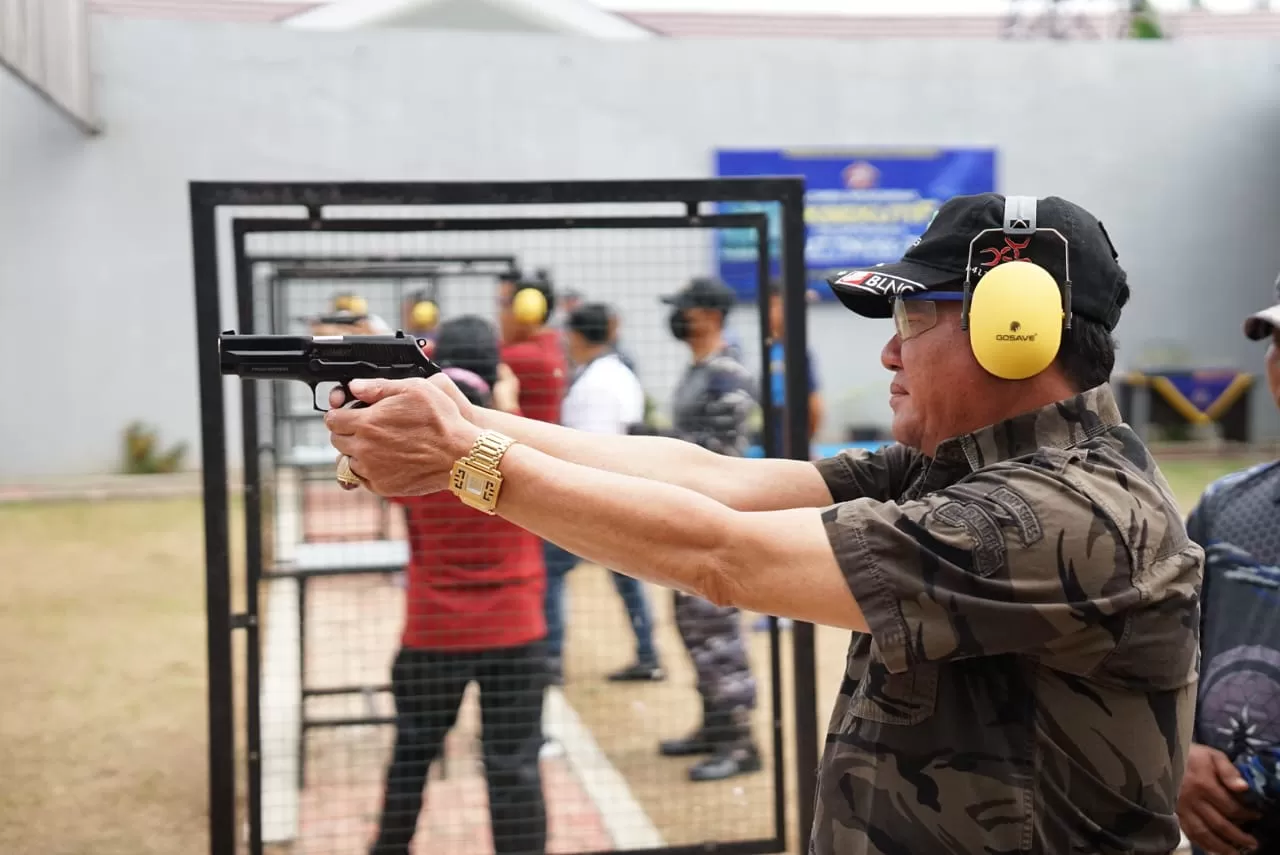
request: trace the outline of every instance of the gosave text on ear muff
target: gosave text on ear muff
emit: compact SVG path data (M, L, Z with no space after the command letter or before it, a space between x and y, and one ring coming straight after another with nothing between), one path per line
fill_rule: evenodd
M1071 286L1068 241L1057 229L1036 227L1036 197L1012 196L1006 198L1003 228L983 230L971 240L965 274L961 327L969 333L970 346L976 360L989 373L1002 379L1019 380L1035 376L1049 367L1056 358L1064 330L1070 327ZM1001 261L1001 252L994 249L995 263L974 286L974 244L990 233L1003 234L1011 247L1010 238L1025 237L1029 243L1034 235L1042 233L1056 236L1063 243L1064 263L1064 281L1061 288L1047 269L1026 259Z

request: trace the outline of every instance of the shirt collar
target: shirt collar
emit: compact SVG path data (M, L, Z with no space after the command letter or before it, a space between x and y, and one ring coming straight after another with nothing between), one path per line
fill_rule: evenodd
M935 458L939 463L966 466L972 471L1006 460L1026 455L1046 446L1065 450L1120 425L1122 418L1109 384L1103 384L1077 395L983 428L974 432L946 440L938 446Z
M615 356L615 352L610 349L605 349L582 364L574 366L571 376L571 383L580 378L587 370L590 367L597 362L611 356Z
M691 359L691 365L695 367L704 365L716 358L725 355L731 355L731 345L727 342L723 342L721 346L710 352L706 356L701 359Z

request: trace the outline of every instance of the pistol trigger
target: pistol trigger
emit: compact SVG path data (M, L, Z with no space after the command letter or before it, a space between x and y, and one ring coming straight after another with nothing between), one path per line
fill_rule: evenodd
M350 391L347 382L341 382L340 388L344 396L344 401L342 405L345 408L355 409L360 408L367 408L369 404L356 398Z

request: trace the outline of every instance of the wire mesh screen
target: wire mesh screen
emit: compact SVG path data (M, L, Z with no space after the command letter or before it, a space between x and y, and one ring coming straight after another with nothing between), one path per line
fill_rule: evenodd
M585 561L498 518L468 509L448 494L392 501L340 489L333 478L336 456L315 405L328 406L325 393L296 382L256 384L262 457L264 554L260 646L260 815L263 840L291 844L293 853L431 853L437 855L634 851L740 841L772 841L777 835L780 789L776 630L759 619L630 579ZM252 232L244 236L257 333L363 335L402 330L420 336L469 401L591 431L668 434L734 455L761 453L761 318L755 304L744 304L694 280L711 276L718 229L702 227L480 228L413 230L370 224L357 233L315 230Z

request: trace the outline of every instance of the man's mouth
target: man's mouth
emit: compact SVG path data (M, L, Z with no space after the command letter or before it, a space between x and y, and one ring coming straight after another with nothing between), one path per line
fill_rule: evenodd
M896 396L908 395L907 389L900 385L895 383L891 385L889 390L891 397Z

